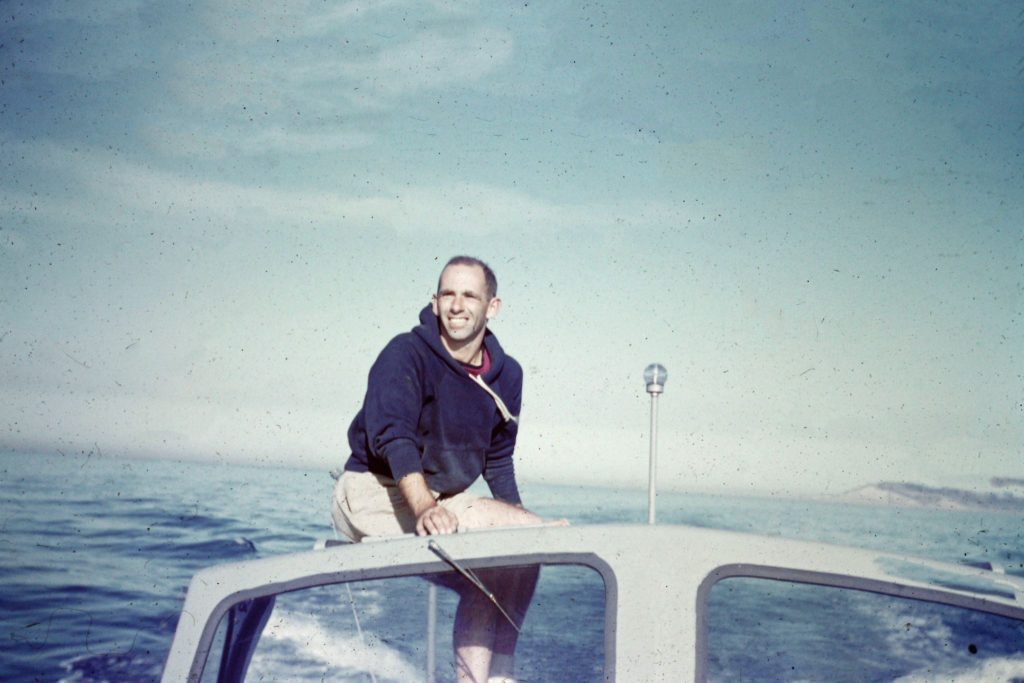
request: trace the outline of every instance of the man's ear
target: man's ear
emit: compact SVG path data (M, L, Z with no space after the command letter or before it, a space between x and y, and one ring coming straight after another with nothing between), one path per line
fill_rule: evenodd
M437 296L436 293L431 295L431 307L432 311L435 316L439 316Z
M498 314L501 308L501 299L497 297L493 297L488 303L485 315L486 319L489 320Z

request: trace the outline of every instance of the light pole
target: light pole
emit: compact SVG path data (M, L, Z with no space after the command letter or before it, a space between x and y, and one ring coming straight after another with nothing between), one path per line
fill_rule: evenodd
M665 367L657 363L652 363L644 369L644 379L647 391L651 396L650 431L649 482L648 524L654 525L655 521L656 469L657 443L657 398L663 391L667 376Z

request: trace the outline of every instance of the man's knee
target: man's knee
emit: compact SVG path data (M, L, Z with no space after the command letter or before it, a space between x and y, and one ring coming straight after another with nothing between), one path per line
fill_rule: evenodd
M468 506L459 514L460 526L469 529L478 529L508 526L518 526L542 523L542 518L523 508L501 501L488 498L481 498Z

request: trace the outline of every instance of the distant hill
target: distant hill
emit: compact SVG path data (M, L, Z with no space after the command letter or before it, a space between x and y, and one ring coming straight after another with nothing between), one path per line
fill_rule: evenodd
M997 478L990 481L993 488L1002 490L974 491L952 488L940 488L904 482L883 482L865 486L840 494L839 499L851 503L891 505L909 507L927 507L945 509L979 509L1024 512L1024 479Z

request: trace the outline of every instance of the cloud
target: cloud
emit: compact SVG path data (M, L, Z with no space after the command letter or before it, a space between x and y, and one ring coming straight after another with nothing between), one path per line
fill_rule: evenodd
M300 102L307 109L328 109L361 98L368 102L450 86L473 83L510 60L513 52L513 40L510 32L484 27L477 27L461 32L424 31L400 42L379 39L379 45L372 42L362 48L342 49L329 45L301 47L297 54L286 50L263 52L229 52L213 51L192 55L174 66L173 90L188 105L207 110L234 109L237 104L248 103L271 112L289 103ZM352 94L353 90L364 91L358 96ZM354 56L358 52L366 52L365 56ZM248 113L263 113L258 108Z
M140 54L146 51L145 27L140 19L140 11L145 5L138 0L114 0L108 2L88 4L55 2L30 3L27 9L10 12L0 35L0 41L18 49L16 59L4 59L5 80L10 82L20 75L22 81L35 85L34 74L72 76L89 81L106 80L121 72L138 67Z
M45 25L55 21L66 22L93 26L110 24L135 14L146 5L142 0L107 0L101 3L92 3L87 5L54 1L39 0L28 5L28 14L25 20L28 24Z
M325 3L314 0L299 0L252 2L248 0L210 0L199 8L199 19L201 28L221 41L234 45L252 45L271 40L310 38L336 33L396 7L416 6L407 0L389 0L353 1L342 3Z
M309 38L349 31L354 27L366 28L369 22L378 19L392 31L395 27L386 15L391 11L407 14L410 10L422 13L427 8L444 20L458 15L470 17L479 11L479 2L438 0L423 2L415 0L353 0L341 3L324 3L317 0L299 0L254 2L247 0L210 0L200 7L199 15L202 28L223 42L234 44L250 44L285 38ZM429 11L424 18L433 18Z
M304 130L282 126L269 126L257 128L252 135L240 135L230 140L198 127L178 128L152 125L145 127L142 133L151 148L166 156L189 159L224 159L240 153L251 155L286 153L293 154L334 152L364 148L373 144L377 138L372 134L353 127L335 127L320 131Z
M6 213L11 216L34 216L41 206L49 219L67 225L137 226L141 221L151 229L172 225L176 231L186 229L182 216L252 229L257 226L275 230L301 225L326 225L342 229L361 229L371 225L402 232L427 232L477 234L507 231L544 233L583 229L591 230L669 226L701 212L700 207L652 201L621 203L568 204L551 201L521 190L468 182L443 182L418 186L385 184L368 193L356 195L317 189L282 189L186 175L134 162L115 152L82 147L68 148L55 143L9 142L3 148L19 156L32 171L64 179L64 191L34 203L26 193L7 189Z
M306 132L279 127L264 128L253 136L244 140L241 146L244 151L255 154L271 149L287 150L293 152L318 152L358 148L369 146L375 139L373 135L357 131L335 130L323 133Z
M225 2L208 4L200 13L201 33L215 38L210 41L190 41L190 49L164 69L166 90L185 112L165 109L164 120L146 124L166 131L164 137L172 141L181 135L191 142L184 147L208 158L219 158L229 150L243 154L292 153L361 147L377 140L368 130L378 127L376 121L366 121L367 114L377 117L399 107L403 97L446 88L476 84L512 59L513 41L510 32L489 27L477 20L472 8L430 7L400 3L353 3L331 8L306 2L252 7L247 3ZM175 133L183 120L202 122ZM415 9L417 22L407 22L405 16ZM156 148L162 151L169 147L158 140Z
M346 62L339 64L341 73L360 82L365 87L380 95L395 96L459 84L472 83L509 61L513 52L513 39L510 32L482 27L464 34L445 35L438 32L424 32L403 45L383 49L369 59Z
M19 12L3 28L6 41L18 51L1 67L14 101L29 107L31 91L46 85L61 93L70 92L62 78L69 76L87 85L118 79L118 86L96 94L82 111L106 122L136 117L158 152L217 159L229 154L301 153L362 147L376 140L358 117L393 109L403 97L448 87L472 85L512 59L512 34L483 25L473 4L380 2L328 6L307 0L280 3L206 2L176 13L133 0L92 7L47 3ZM133 94L151 90L162 96L139 108Z

